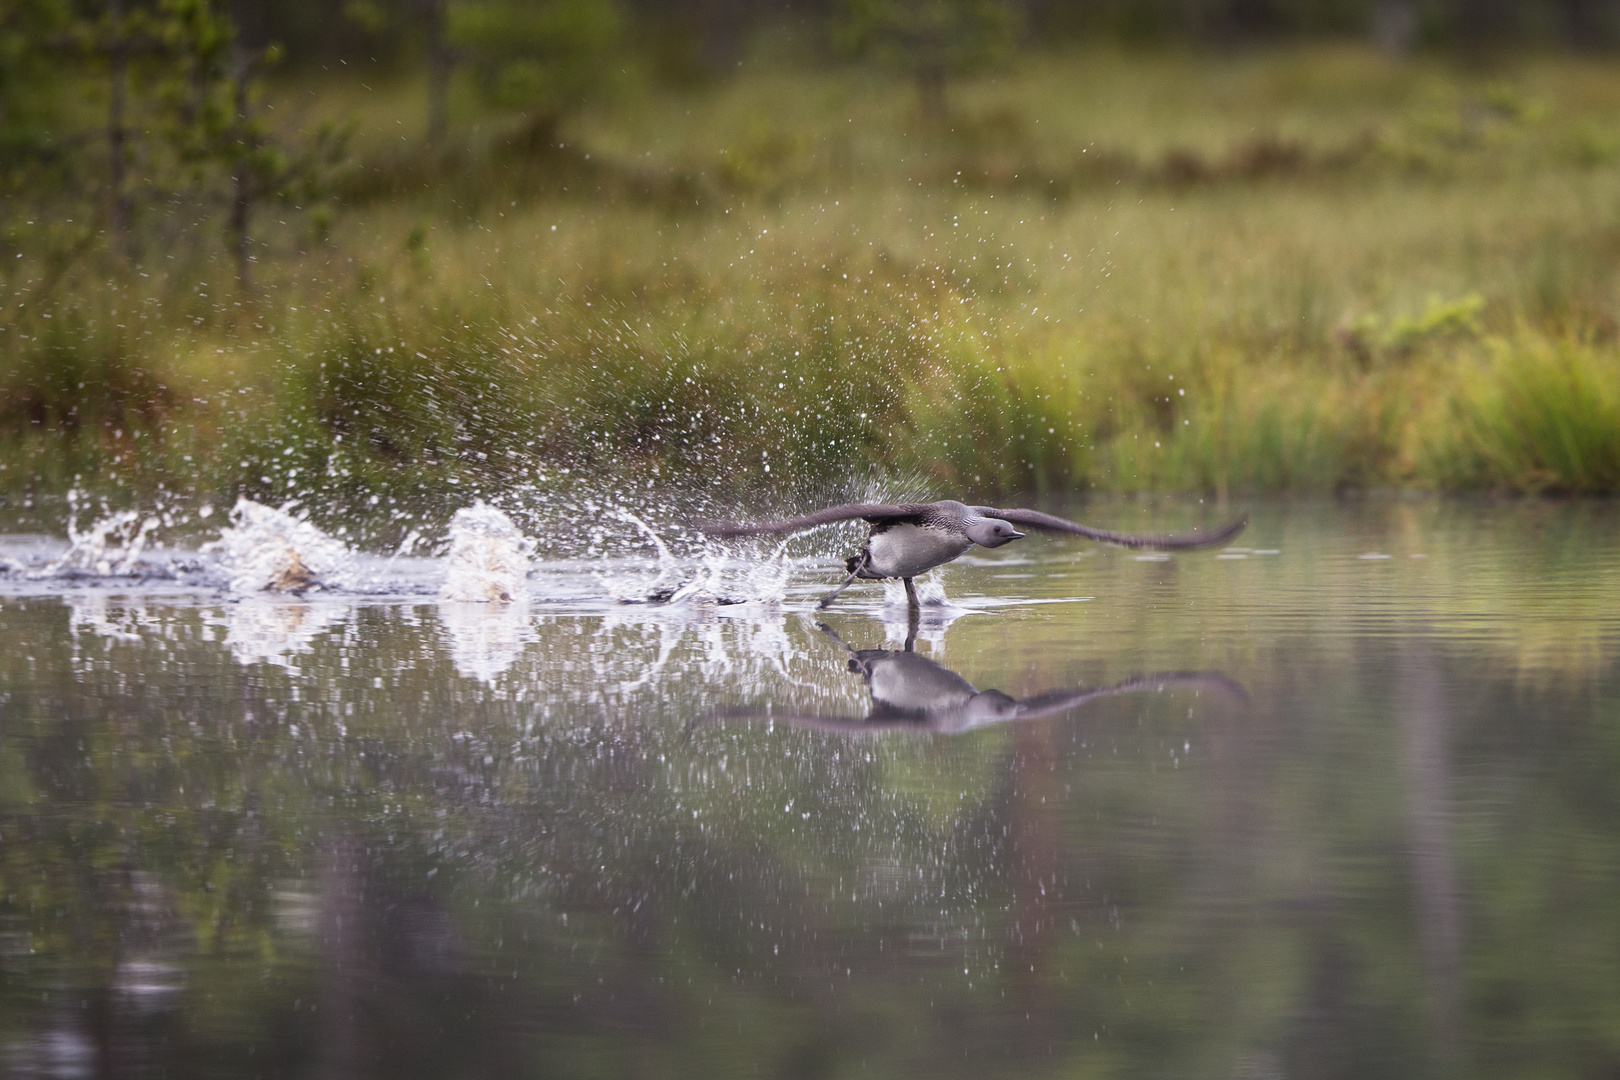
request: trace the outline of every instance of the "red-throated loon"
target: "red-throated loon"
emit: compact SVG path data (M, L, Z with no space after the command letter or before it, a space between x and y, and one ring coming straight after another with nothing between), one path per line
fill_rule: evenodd
M919 604L913 578L956 558L975 545L994 548L1025 536L1015 526L1082 536L1092 540L1132 548L1160 550L1191 550L1219 546L1239 534L1247 525L1246 515L1208 533L1166 534L1129 534L1096 529L1034 510L970 506L951 500L928 503L880 504L855 502L780 521L754 524L705 524L698 526L708 535L722 537L791 533L833 523L861 518L872 526L865 548L847 560L848 578L819 604L825 609L857 578L876 580L899 577L904 583L910 605Z

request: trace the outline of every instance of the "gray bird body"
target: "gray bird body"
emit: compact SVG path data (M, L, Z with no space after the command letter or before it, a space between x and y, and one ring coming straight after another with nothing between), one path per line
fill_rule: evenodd
M1100 542L1140 549L1165 550L1195 550L1224 544L1247 527L1246 515L1208 533L1170 534L1130 534L1097 529L1038 511L971 506L952 500L929 503L887 504L856 503L840 505L782 521L754 524L706 524L699 527L711 536L782 535L849 520L864 520L872 527L865 547L845 563L849 576L839 588L821 601L825 608L856 578L875 580L898 578L904 581L911 604L918 602L912 579L963 554L973 546L997 547L1025 536L1015 526L1084 537Z
M953 560L973 546L973 541L961 531L929 525L898 524L874 529L867 540L865 566L858 576L870 579L913 578L937 566Z

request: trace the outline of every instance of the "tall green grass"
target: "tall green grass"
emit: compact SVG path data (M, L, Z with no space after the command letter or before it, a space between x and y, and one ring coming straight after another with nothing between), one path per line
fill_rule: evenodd
M1012 73L953 89L951 122L922 123L902 89L871 75L758 63L724 84L632 98L575 121L558 149L514 145L517 118L464 114L465 147L435 162L411 155L416 87L286 86L306 113L357 114L361 155L329 232L291 215L262 221L254 293L240 293L210 231L194 230L133 266L92 254L53 276L51 240L13 222L0 272L8 317L0 341L0 487L15 494L57 491L73 482L357 503L593 481L734 499L857 493L872 482L985 497L1080 492L1305 492L1393 486L1567 492L1616 491L1616 337L1620 329L1620 163L1596 134L1620 124L1620 72L1573 59L1528 60L1487 72L1313 48L1227 58L1089 53L1034 58Z
M1611 343L1599 345L1523 332L1492 342L1486 356L1464 371L1454 391L1429 419L1426 470L1440 485L1451 487L1484 487L1565 493L1620 490L1620 350Z

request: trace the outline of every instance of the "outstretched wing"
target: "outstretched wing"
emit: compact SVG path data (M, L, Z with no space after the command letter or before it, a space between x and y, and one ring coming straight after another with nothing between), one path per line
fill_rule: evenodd
M1034 510L973 507L975 511L984 516L1002 519L1010 523L1045 531L1083 536L1101 542L1130 548L1162 550L1190 550L1221 546L1246 529L1248 518L1246 514L1211 532L1131 534L1093 528Z
M759 523L697 523L697 528L708 535L721 538L756 535L782 535L842 521L861 519L876 524L898 524L919 519L929 509L929 504L886 504L852 503L828 508L797 517L775 522Z

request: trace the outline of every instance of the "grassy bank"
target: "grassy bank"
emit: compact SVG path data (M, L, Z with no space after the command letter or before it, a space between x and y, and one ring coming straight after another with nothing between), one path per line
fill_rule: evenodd
M72 224L15 213L4 240L0 488L20 496L87 482L277 498L296 492L355 498L601 481L676 489L858 493L864 485L974 492L1320 492L1367 486L1610 493L1620 480L1620 72L1598 62L1551 58L1480 69L1319 48L1226 57L1086 53L1035 58L996 78L952 88L950 123L924 125L905 86L853 71L825 73L764 56L721 85L634 93L571 122L557 147L525 143L520 120L457 106L465 146L440 160L420 148L420 87L406 78L372 85L297 83L279 88L283 114L355 119L355 156L332 221L272 209L261 214L252 289L239 288L211 227L181 228L209 210L178 204L133 265L100 253L93 234L74 258Z

